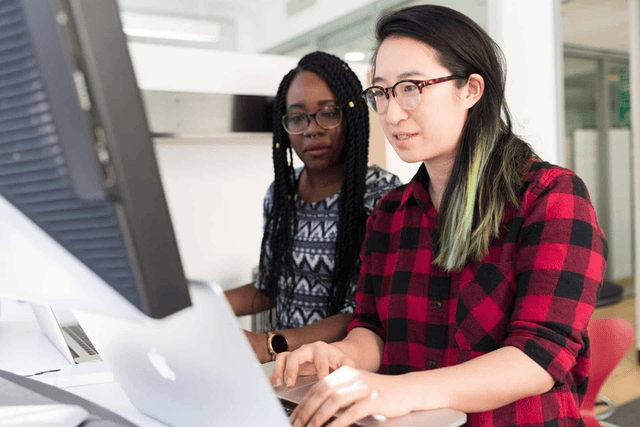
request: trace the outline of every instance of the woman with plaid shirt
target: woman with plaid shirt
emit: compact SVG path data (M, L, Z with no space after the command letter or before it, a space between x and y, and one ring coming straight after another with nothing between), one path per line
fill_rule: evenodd
M586 329L605 270L607 245L583 182L569 170L540 161L530 147L512 132L509 113L504 99L505 77L499 48L480 27L464 15L445 7L425 5L404 9L381 18L376 28L377 46L372 85L362 93L370 108L377 114L386 136L402 160L423 163L411 182L385 195L369 217L356 298L357 307L346 338L332 345L318 342L278 356L271 382L293 386L297 375L316 374L325 380L317 383L291 417L294 426L318 426L343 409L331 427L345 426L372 413L392 418L412 411L447 407L465 412L470 426L583 426L579 410L587 385L590 363L589 342Z

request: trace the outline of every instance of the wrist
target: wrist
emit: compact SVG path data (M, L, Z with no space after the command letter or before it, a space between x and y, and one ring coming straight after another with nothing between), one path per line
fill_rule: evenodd
M260 358L262 363L265 363L273 360L269 350L268 336L268 332L265 332L261 334L261 338L265 338L262 340L264 345L260 346L263 350Z
M451 389L446 383L442 382L440 371L433 375L439 369L425 371L411 372L396 376L401 384L400 389L406 391L406 401L411 409L411 411L428 410L451 407Z

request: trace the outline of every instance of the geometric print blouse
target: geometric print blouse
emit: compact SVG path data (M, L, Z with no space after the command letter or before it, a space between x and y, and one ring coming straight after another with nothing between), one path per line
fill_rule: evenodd
M335 242L337 237L338 205L340 191L322 200L309 204L296 196L298 230L293 241L293 277L288 279L293 281L294 287L291 303L288 307L284 279L282 278L277 292L273 324L277 318L280 329L296 328L312 324L327 317L326 308L334 265ZM367 168L364 204L367 215L372 211L379 199L391 189L402 184L397 176L373 164ZM355 306L355 290L358 278L353 278L340 313L353 313ZM267 191L264 201L264 225L273 203L273 182ZM261 291L266 287L260 280L260 274L254 286ZM303 167L295 169L296 178L300 177ZM271 258L268 252L266 257Z

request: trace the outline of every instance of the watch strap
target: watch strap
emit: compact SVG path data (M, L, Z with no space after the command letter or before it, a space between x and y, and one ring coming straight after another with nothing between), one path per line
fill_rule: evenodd
M272 338L274 334L273 332L269 331L270 332L266 332L267 336L267 349L271 359L271 362L275 360L276 355L275 351L272 346Z

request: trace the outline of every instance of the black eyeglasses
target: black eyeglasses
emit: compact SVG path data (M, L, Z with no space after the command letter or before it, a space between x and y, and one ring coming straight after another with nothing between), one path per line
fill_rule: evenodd
M460 76L452 75L450 76L421 81L422 80L403 80L399 81L391 87L372 86L364 90L361 95L364 99L371 110L378 114L384 114L387 110L391 93L401 107L407 110L412 110L416 108L420 102L422 90L424 87L460 78Z
M303 113L290 113L283 116L282 121L283 126L288 133L295 135L303 133L308 127L312 118L314 119L319 126L325 129L330 129L339 126L342 120L342 108L338 105L331 105L323 108L311 114Z

